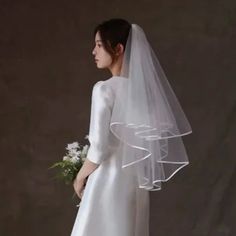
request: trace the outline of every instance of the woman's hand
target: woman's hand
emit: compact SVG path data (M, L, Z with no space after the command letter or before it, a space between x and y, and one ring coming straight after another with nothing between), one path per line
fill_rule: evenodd
M96 170L99 165L99 164L94 163L90 161L86 157L86 159L83 165L77 175L73 183L74 189L76 193L81 200L83 193L83 191L84 189L89 175Z
M79 198L82 199L83 193L85 187L86 179L79 178L78 175L77 176L74 181L73 183L74 189Z

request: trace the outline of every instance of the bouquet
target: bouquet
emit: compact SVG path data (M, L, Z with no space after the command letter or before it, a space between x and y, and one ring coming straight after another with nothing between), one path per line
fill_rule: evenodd
M73 142L73 143L67 145L66 149L67 151L66 155L64 156L62 161L57 162L50 166L49 169L53 168L57 168L60 170L59 171L56 177L63 180L67 185L72 184L76 177L84 162L86 158L89 147L89 145L87 144L83 146L77 142ZM88 139L88 135L86 135L84 139Z

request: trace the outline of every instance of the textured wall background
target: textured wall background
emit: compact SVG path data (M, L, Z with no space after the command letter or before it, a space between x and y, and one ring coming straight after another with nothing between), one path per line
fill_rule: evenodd
M169 182L163 185L162 191L151 193L151 236L236 236L235 220L236 214L236 164L234 147L236 138L236 67L235 23L236 5L235 0L215 1L208 0L202 1L171 0L147 1L142 2L117 0L111 1L62 1L15 1L1 0L0 5L0 139L1 154L0 177L0 236L61 236L70 235L77 211L75 207L76 201L72 199L73 189L53 180L53 172L46 169L54 162L62 158L65 152L65 145L76 140L81 141L87 133L89 126L91 90L94 83L99 80L107 80L111 75L106 71L97 70L91 53L94 43L92 36L94 26L101 21L115 17L122 17L143 27L150 42L156 52L170 82L193 128L193 134L183 137L190 160L190 165L186 167Z

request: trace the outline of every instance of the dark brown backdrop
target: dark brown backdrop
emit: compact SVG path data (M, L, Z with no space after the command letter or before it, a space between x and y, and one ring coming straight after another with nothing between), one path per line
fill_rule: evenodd
M235 63L236 59L235 32L232 28L235 23L236 4L234 0L221 1L177 0L145 1L141 2L116 0L88 1L22 1L1 0L0 5L0 139L1 154L0 177L0 236L63 236L70 235L77 211L75 207L76 202L71 199L73 189L53 180L53 173L46 169L54 162L62 158L65 152L65 145L76 140L81 141L88 131L90 114L91 90L95 81L108 79L110 75L107 71L97 70L91 52L93 45L92 30L98 22L114 17L122 17L143 27L192 126L193 134L183 137L190 160L190 165L177 174L171 181L163 185L162 191L151 193L151 236L236 236L235 220L236 214L236 165L234 147L236 128L236 100Z

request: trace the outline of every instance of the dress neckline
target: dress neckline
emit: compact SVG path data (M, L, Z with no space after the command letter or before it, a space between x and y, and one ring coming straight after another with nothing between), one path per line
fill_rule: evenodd
M112 76L111 78L126 79L129 79L122 76Z
M105 82L110 81L115 79L116 80L121 80L121 78L124 82L127 78L120 76L111 76L109 79L105 80L101 80L101 82Z

